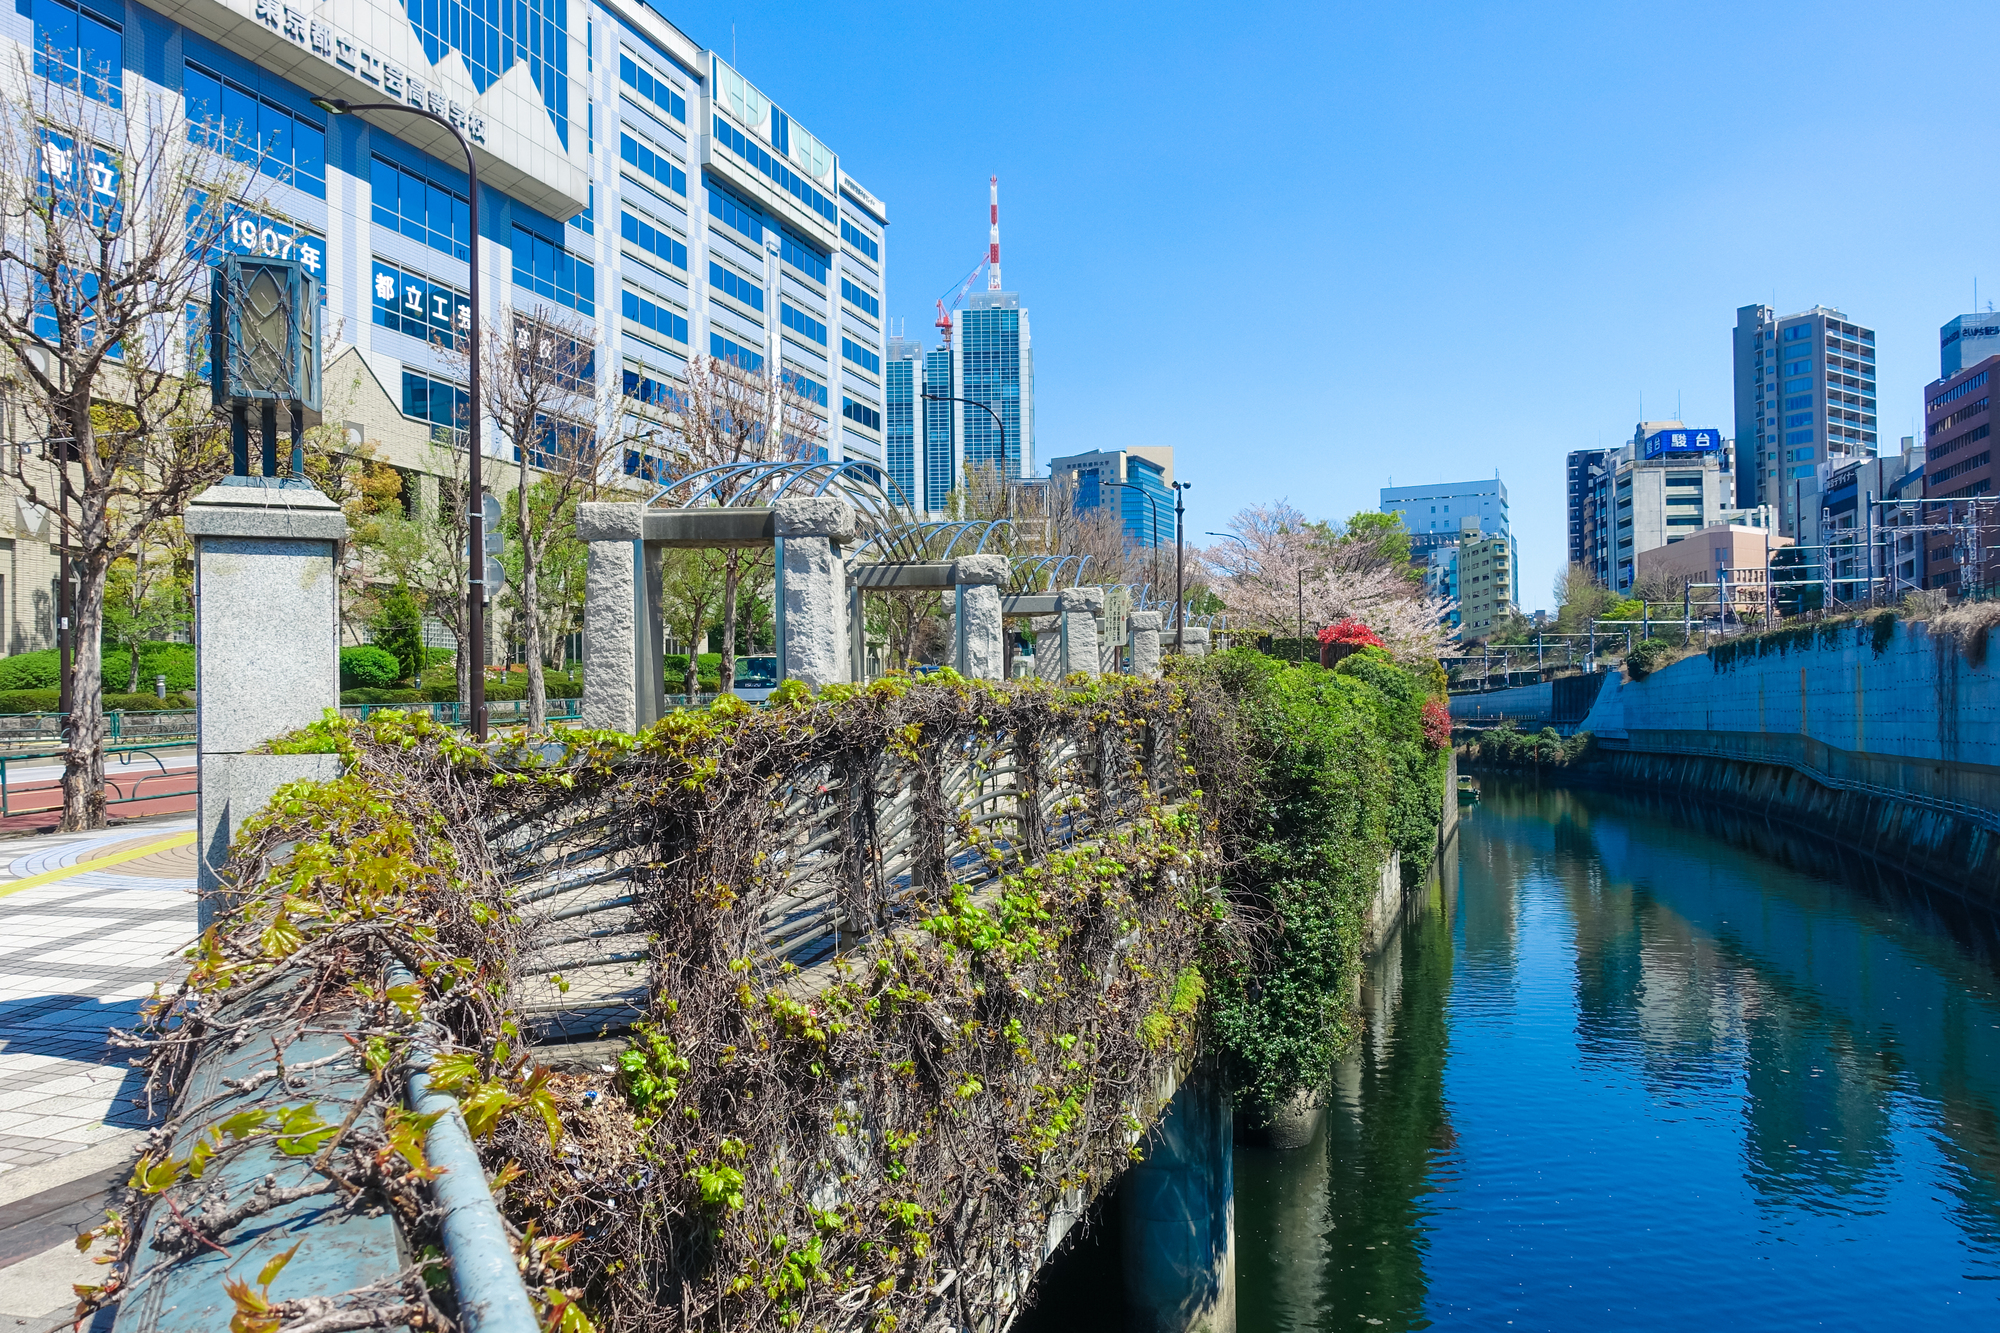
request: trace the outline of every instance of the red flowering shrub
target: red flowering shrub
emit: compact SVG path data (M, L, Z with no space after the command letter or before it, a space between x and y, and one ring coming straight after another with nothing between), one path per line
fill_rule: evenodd
M1451 736L1451 721L1448 707L1444 701L1436 698L1430 698L1422 705L1422 719L1426 745L1433 750L1441 749L1449 744Z
M1364 623L1351 617L1319 629L1317 638L1322 647L1335 643L1349 644L1359 646L1384 647L1384 641Z

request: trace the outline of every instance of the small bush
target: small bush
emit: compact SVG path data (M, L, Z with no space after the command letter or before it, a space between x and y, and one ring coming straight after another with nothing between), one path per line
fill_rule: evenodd
M150 640L139 645L139 683L141 692L150 691L157 675L165 675L170 693L196 689L195 652L193 645ZM59 687L58 652L52 649L0 658L0 692ZM106 693L125 693L130 682L131 653L127 648L106 644L103 649L101 672L102 687Z
M414 704L428 702L427 691L408 689L368 688L342 690L339 702L343 705L371 705Z
M1635 646L1625 659L1625 669L1632 680L1641 681L1677 659L1679 651L1673 644L1658 638L1650 638Z
M1509 767L1563 766L1575 763L1590 751L1594 740L1590 733L1579 732L1566 739L1551 727L1545 727L1538 733L1522 733L1510 721L1484 732L1473 747L1480 763Z
M164 701L149 693L121 693L108 693L103 696L103 710L107 713L118 711L163 711L184 710L194 706L186 695L170 693ZM0 714L17 714L55 712L60 708L60 690L56 688L0 691Z
M343 691L357 689L385 689L395 687L401 680L399 660L391 653L374 645L343 647L340 651L340 684Z
M18 654L0 659L0 690L9 692L56 687L59 683L59 669L58 654L54 649L40 652Z

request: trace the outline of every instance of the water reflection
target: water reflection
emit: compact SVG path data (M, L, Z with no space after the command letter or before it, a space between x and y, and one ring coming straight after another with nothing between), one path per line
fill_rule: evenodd
M1440 893L1375 962L1363 990L1363 1035L1338 1072L1325 1133L1305 1151L1238 1151L1239 1325L1243 1328L1609 1327L2000 1326L2000 1007L1993 918L1882 879L1821 843L1676 802L1517 787L1487 779L1484 800L1462 827L1456 894Z

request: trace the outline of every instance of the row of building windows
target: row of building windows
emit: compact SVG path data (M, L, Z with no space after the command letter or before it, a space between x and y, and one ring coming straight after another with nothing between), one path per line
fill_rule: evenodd
M872 350L843 336L842 343L842 353L844 358L855 363L872 372L880 374L880 357Z
M823 285L828 279L830 266L828 257L812 247L798 240L787 231L781 230L781 258L785 262Z
M622 212L621 217L621 236L669 265L685 270L687 265L686 245L671 233L658 228L628 212Z
M760 246L763 241L763 224L760 215L743 205L731 195L710 185L707 192L710 213Z
M881 430L881 414L877 409L848 397L843 397L843 417L874 430Z
M761 286L711 260L709 276L711 284L724 293L760 312L764 309L764 291Z
M841 283L841 291L843 298L858 308L879 319L880 303L878 299L843 276Z
M1992 488L1992 478L1983 478L1956 490L1948 492L1937 498L1952 499L1973 497L1987 494Z
M1983 371L1977 375L1930 401L1928 411L1934 411L1982 387L1987 383L1989 372Z
M595 286L593 265L544 237L517 224L514 229L514 279L516 283L589 316L595 314Z
M1991 431L1991 424L1984 424L1931 449L1927 457L1933 461L1946 456L1967 445L1988 438Z
M826 386L793 368L787 367L783 372L784 377L800 394L823 408L829 405L829 394Z
M679 195L686 196L686 173L666 155L657 151L651 146L638 140L630 133L620 132L620 156L623 161Z
M122 107L122 24L65 0L34 0L34 73L56 83L79 88L84 96L114 107Z
M858 252L879 263L879 247L876 241L844 217L839 220L840 231L843 241L855 248Z
M312 121L254 90L189 61L185 66L184 84L190 139L235 160L254 165L257 171L323 200L326 196L324 123Z
M686 319L674 311L648 300L626 287L621 294L621 313L623 317L661 336L685 344L689 342L689 325Z
M802 334L823 346L827 345L828 333L826 325L801 312L786 302L781 301L781 322L784 326Z
M719 116L713 116L715 135L737 154L810 210L820 215L831 225L837 219L837 211L833 203L784 163Z
M427 421L437 426L464 430L469 419L470 395L466 390L447 382L406 370L403 375L403 413L407 416Z
M717 359L730 362L747 373L756 374L762 371L765 361L763 355L739 344L718 333L712 332L710 341L711 355Z
M1983 451L1978 454L1963 460L1941 470L1929 478L1929 482L1934 485L1941 484L1990 463L1990 451Z
M1990 403L1990 397L1983 397L1968 405L1960 408L1930 425L1927 431L1927 435L1935 435L1973 417L1986 410Z
M379 155L371 160L371 208L374 222L459 259L469 259L470 213L466 197Z
M659 77L625 53L620 52L620 80L675 119L685 123L685 100L667 80Z
M457 288L376 258L373 263L372 322L444 348L462 347L472 316L469 296Z

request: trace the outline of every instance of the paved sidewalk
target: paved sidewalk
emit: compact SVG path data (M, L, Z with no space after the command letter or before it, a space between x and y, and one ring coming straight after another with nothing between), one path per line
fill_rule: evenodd
M134 1101L140 1082L127 1053L107 1046L109 1027L131 1028L156 982L173 984L186 970L180 955L195 935L193 819L165 818L131 823L102 833L0 839L0 1332L41 1333L68 1322L71 1283L97 1281L99 1270L69 1242L76 1230L102 1219L104 1192L116 1182L148 1117ZM114 858L115 862L79 872L75 866Z

